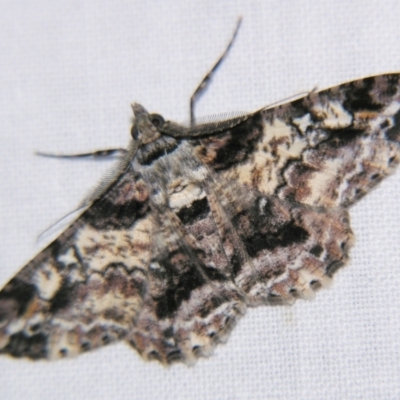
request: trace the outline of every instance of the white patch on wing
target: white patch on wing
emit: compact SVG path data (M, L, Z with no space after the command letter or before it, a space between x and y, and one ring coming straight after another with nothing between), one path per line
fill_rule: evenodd
M207 195L199 185L190 183L185 186L180 186L178 191L175 190L170 192L168 196L168 201L169 207L173 210L178 210L184 207L190 206L194 202L192 201L198 200L203 198Z
M238 180L244 184L253 185L255 171L259 174L258 181L258 190L267 195L273 194L277 186L281 183L280 178L282 169L289 159L297 159L308 146L307 141L300 137L292 126L277 118L271 123L265 122L263 131L262 140L258 142L255 150L251 157L237 168L224 172L226 179L231 179Z
M264 208L266 205L268 201L266 200L268 199L262 198L259 204L259 208L260 212L261 215L265 215L265 211Z
M302 133L305 134L308 127L313 125L311 119L311 115L308 113L303 116L299 118L294 118L293 120L293 124L297 126Z
M152 230L152 224L149 218L145 218L138 220L132 229L128 230L109 230L105 232L99 231L89 226L85 226L77 233L76 240L76 246L79 250L84 264L90 266L90 269L99 272L103 271L111 264L122 263L129 269L138 268L140 267L146 269L150 258L151 239L150 234Z
M66 267L67 267L73 264L78 264L79 262L78 258L77 258L75 253L73 250L73 248L69 248L67 252L63 254L61 254L57 257L57 261L61 263Z
M37 270L34 276L33 280L39 292L39 296L43 299L48 300L52 299L60 287L62 283L63 279L57 270L57 268L52 265L47 263Z
M321 127L328 129L342 129L347 127L351 125L352 121L352 116L349 112L344 109L343 105L337 101L332 101L325 104L320 103L313 106L313 112L316 114L317 118L321 119Z
M396 101L394 101L383 111L382 115L387 116L392 116L396 114L400 109L400 102Z

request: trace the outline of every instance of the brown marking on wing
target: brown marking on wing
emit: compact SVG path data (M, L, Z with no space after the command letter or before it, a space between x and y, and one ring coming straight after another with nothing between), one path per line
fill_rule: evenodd
M51 359L74 355L121 339L130 332L141 309L147 285L147 268L150 252L151 222L146 214L148 193L143 181L137 181L130 172L126 172L103 197L98 200L62 234L22 269L0 292L0 352L9 354L15 357L44 358ZM117 215L97 212L104 209L105 201L110 202ZM108 227L107 231L97 230L92 227L97 224ZM118 211L122 208L123 217L118 221ZM137 206L131 207L134 202ZM126 204L131 205L125 209Z
M248 125L241 124L241 137L253 136L245 151L245 157L232 156L235 162L228 162L221 169L215 161L208 164L225 180L240 182L261 192L266 195L277 195L282 199L288 199L305 204L328 207L344 206L348 207L370 190L382 179L393 172L400 159L400 107L399 74L394 74L367 78L315 93L291 103L261 111L249 120ZM229 143L224 143L228 149L218 148L219 155L228 153ZM251 125L256 117L260 117L257 125ZM207 141L201 141L204 147L208 146Z
M159 230L154 238L153 254L149 274L149 290L143 309L137 322L127 341L147 360L157 360L165 364L183 360L186 364L193 364L198 357L210 355L217 343L225 340L246 308L244 298L240 291L228 278L225 274L228 261L219 244L210 210L185 218L182 225L174 215L165 212L162 220L157 223Z

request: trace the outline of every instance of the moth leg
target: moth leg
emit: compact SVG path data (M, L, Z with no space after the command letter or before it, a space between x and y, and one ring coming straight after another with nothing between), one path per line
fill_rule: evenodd
M196 103L201 96L205 91L211 83L212 77L224 60L232 46L236 37L240 26L242 21L242 17L239 17L233 34L225 50L211 69L204 77L201 82L196 89L191 97L190 102L190 122L192 127L195 123L195 118L194 111Z
M91 157L95 159L103 159L112 156L122 156L128 153L126 149L116 148L118 149L108 149L100 150L92 152L76 154L56 154L36 151L35 154L43 157L56 158L87 158Z

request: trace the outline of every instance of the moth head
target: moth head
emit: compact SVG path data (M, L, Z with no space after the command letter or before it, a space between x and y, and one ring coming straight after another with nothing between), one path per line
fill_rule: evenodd
M141 140L143 144L146 144L154 141L158 139L161 135L158 129L164 124L165 120L161 115L157 114L149 114L144 107L137 103L133 103L132 107L134 115L134 121L131 130L131 135L134 140Z

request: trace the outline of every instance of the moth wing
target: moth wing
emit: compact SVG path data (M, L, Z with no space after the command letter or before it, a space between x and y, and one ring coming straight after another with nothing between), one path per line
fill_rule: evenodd
M400 159L400 74L391 74L372 77L347 83L324 91L310 93L307 97L273 108L259 111L240 124L217 135L204 138L197 147L197 155L225 180L240 182L266 195L313 206L332 207L347 207L359 199L385 177L393 172Z
M215 230L207 232L214 238L214 245L210 248L208 242L204 243L201 238L213 222L211 212L208 208L195 206L192 210L181 211L180 217L170 210L152 214L158 219L153 224L158 227L153 236L153 248L149 271L149 285L143 309L128 341L146 360L154 359L166 364L176 361L183 361L188 364L193 364L199 356L209 356L217 343L224 342L240 317L246 312L246 301L242 291L232 282L228 260L221 262L223 250Z
M0 292L0 352L10 354L16 357L45 358L52 359L77 354L109 343L124 338L134 325L142 306L147 283L147 263L150 256L150 238L152 227L149 217L147 186L130 171L125 171L101 197L97 200L62 234L23 268Z
M315 289L328 284L335 271L346 262L353 238L346 209L393 171L400 159L400 74L390 74L362 79L309 95L296 101L256 112L245 121L229 129L194 142L194 153L209 169L213 177L214 207L214 220L220 219L219 233L232 267L235 282L246 294L250 305L290 303L297 297L311 297Z
M211 247L217 235L225 258L221 257L230 267L232 279L245 295L248 304L254 306L265 304L292 304L296 298L311 298L317 289L330 284L331 278L336 270L347 262L349 250L353 242L353 235L349 223L349 218L347 210L337 207L331 209L306 205L282 200L277 197L265 195L238 182L226 181L214 174L213 181L209 183L207 198L215 228L203 229L201 245Z

